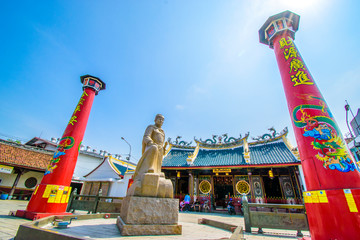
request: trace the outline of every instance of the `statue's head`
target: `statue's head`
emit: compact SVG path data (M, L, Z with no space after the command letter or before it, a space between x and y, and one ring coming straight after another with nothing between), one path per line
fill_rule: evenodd
M155 124L157 127L161 127L163 125L164 121L164 116L161 114L157 114L155 118Z

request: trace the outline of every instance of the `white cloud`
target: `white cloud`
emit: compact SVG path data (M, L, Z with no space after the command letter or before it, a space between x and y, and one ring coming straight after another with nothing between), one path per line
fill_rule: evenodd
M182 105L179 104L174 107L178 110L184 110L185 106L183 105Z

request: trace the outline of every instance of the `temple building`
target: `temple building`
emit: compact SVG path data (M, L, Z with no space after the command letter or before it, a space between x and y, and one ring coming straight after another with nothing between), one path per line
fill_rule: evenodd
M201 140L194 139L196 146L192 146L184 141L180 141L181 137L177 137L175 141L168 140L170 146L167 151L163 161L162 168L167 178L173 181L175 197L182 199L185 194L202 199L210 199L214 208L224 208L229 198L240 199L243 193L253 202L284 203L302 203L302 191L305 189L299 156L297 149L293 148L286 137L288 132L287 127L279 134L271 127L271 133L255 138L253 142L248 142L249 134L239 138L230 137L226 134L219 136L213 135L213 139Z
M29 199L36 186L41 180L53 154L53 152L49 150L40 148L34 148L30 146L24 145L18 142L0 139L0 191L2 199L10 198L25 199Z
M353 155L356 161L360 168L360 108L359 108L356 115L351 121L350 124L354 135L351 134L349 134L353 136L349 139L347 139L347 142L349 149Z
M84 176L83 182L84 184L81 190L80 194L87 195L97 195L101 189L102 196L125 197L128 188L129 182L135 172L136 164L131 162L118 159L111 156L107 156L98 166L89 173Z
M44 175L45 170L53 156L57 146L56 138L51 141L35 137L24 144L11 140L0 139L0 193L2 198L17 199L29 199L35 189L36 185L40 183ZM99 189L103 189L103 197L110 194L121 195L127 188L127 178L131 177L131 170L135 169L136 164L125 160L121 160L122 156L118 154L112 156L105 151L97 151L89 147L81 146L70 186L75 189L80 193L85 182L86 188L83 190L88 194L97 194ZM97 173L101 172L109 163L112 167L112 171L107 171L105 175L98 177ZM110 189L117 184L120 186L126 185L115 191ZM129 170L129 176L125 176L126 170Z

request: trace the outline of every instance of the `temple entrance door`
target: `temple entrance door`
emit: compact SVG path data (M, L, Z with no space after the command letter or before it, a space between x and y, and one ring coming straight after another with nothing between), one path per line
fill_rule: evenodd
M216 206L216 208L225 209L227 208L227 203L230 197L234 194L233 191L233 181L232 176L217 176L215 177L214 178L214 199Z
M279 179L278 177L274 177L273 179L264 176L263 179L264 186L267 200L268 199L271 198L282 198L281 186L280 185Z
M178 184L177 191L176 195L178 195L182 196L188 194L189 194L189 182L188 177L180 177L182 178L178 179Z

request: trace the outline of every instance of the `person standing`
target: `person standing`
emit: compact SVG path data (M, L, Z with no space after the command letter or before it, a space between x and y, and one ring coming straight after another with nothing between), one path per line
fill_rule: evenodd
M189 211L190 207L190 204L191 198L187 193L184 199L185 206L185 210L186 212Z

